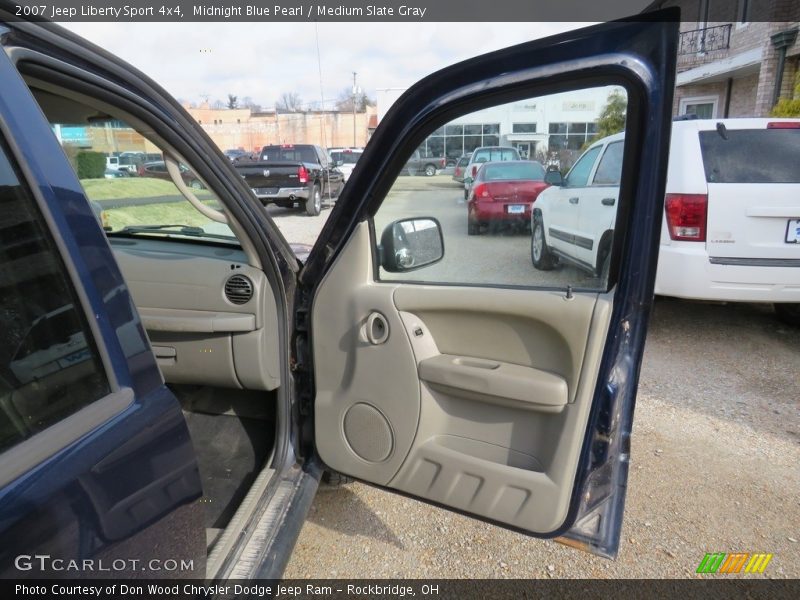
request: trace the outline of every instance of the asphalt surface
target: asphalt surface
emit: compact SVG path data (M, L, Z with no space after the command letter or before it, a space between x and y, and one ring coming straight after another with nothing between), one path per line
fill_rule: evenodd
M762 577L800 577L800 468L800 404L796 390L800 368L800 330L778 323L769 306L748 304L712 304L657 298L642 367L632 443L631 469L620 553L615 561L594 557L551 541L531 538L359 483L318 495L284 576L289 577L420 578L569 577L692 577L705 552L769 552L775 555ZM461 189L446 177L400 177L388 201L376 217L377 231L396 218L413 215L435 216L443 225L446 250L443 262L415 273L417 279L476 281L502 277L504 283L563 285L567 282L593 283L590 277L569 268L543 273L531 268L528 232L501 231L478 237L466 236L466 210ZM312 243L331 211L314 218L271 206L268 210L291 242Z

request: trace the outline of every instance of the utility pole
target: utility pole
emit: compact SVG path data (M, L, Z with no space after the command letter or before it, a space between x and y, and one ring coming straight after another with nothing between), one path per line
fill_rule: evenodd
M358 88L356 83L356 79L357 73L353 71L353 86L352 90L353 94L353 148L357 147L356 126L356 107L357 95L360 90Z

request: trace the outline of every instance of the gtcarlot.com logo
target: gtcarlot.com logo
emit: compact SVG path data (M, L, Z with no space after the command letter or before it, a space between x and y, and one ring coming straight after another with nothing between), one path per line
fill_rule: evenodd
M696 572L702 574L723 574L746 573L763 573L773 556L771 553L707 553L702 560L697 568Z
M20 571L63 572L119 572L140 571L163 572L175 572L194 571L193 559L152 559L148 560L119 558L111 560L95 559L74 559L54 558L49 555L40 555L18 555L15 559L15 568Z

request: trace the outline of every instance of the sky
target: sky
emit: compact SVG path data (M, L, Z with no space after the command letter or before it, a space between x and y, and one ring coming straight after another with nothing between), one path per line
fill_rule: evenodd
M178 99L198 104L207 96L212 103L216 100L227 101L228 94L237 95L240 101L247 96L264 108L271 108L283 92L296 92L306 105L323 101L328 109L344 89L352 89L353 72L357 72L357 85L372 98L378 88L406 88L429 73L459 61L494 50L584 26L579 23L300 23L262 23L65 23L64 26L126 60L153 78Z

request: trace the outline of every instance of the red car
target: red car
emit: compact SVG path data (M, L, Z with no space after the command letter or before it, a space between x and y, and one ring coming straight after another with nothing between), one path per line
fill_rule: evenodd
M529 226L532 205L538 196L549 185L544 181L545 169L539 162L525 160L486 163L478 170L469 190L468 199L468 235L476 235L481 233L483 227L501 223Z

